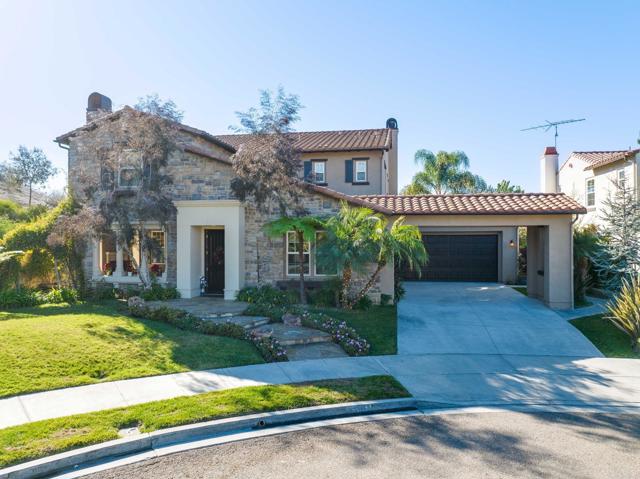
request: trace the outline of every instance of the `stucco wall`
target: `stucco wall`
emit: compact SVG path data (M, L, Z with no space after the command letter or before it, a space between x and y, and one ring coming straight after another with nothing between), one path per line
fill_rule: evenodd
M341 152L307 153L302 155L302 161L322 160L326 160L326 167L327 187L336 191L351 195L366 194L381 194L387 190L387 180L384 168L383 159L383 153L380 151L368 151ZM345 160L351 160L356 158L368 158L368 184L354 184L351 182L345 182Z
M558 173L558 179L560 191L572 197L587 208L587 214L581 216L579 224L584 225L591 224L602 225L601 216L605 200L615 188L611 180L616 180L619 171L624 169L626 178L630 186L636 189L637 194L640 194L637 190L640 158L638 154L635 160L627 161L621 161L595 169L584 170L586 163L579 159L571 158L563 164ZM587 206L586 195L586 181L592 177L595 181L595 206Z

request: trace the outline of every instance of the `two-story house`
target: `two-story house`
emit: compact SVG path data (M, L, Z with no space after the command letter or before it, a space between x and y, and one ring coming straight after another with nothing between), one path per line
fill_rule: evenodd
M572 219L585 210L567 195L557 194L398 195L398 125L395 119L388 119L384 128L374 129L291 133L302 159L301 181L306 180L304 206L310 214L324 216L336 214L342 200L356 206L364 206L393 220L404 215L406 223L418 226L430 256L429 264L417 276L416 272L406 272L407 279L432 281L515 282L517 269L517 227L526 227L528 231L529 295L540 299L553 308L571 308L573 304L571 247ZM165 224L148 224L147 228L164 249L162 254L150 259L151 266L163 283L176 286L184 298L201 295L201 276L206 279L206 294L217 294L232 300L243 286L297 280L299 257L296 244L289 235L274 239L264 234L263 225L277 216L260 213L250 201L240 202L231 191L233 155L246 139L246 135L214 135L186 125L177 125L183 148L169 158L165 173L172 178L171 195L177 214ZM111 145L107 126L119 121L123 127L134 112L129 106L112 113L110 99L94 92L89 96L86 124L54 139L68 151L69 186L79 192L85 180L79 172L88 172L100 178L102 155ZM84 259L85 275L93 282L102 281L119 285L139 283L127 254L140 255L134 247L124 248L116 242L113 234L106 234L90 245ZM304 268L311 279L324 280L338 273L317 261L315 241L304 247ZM377 302L382 294L394 295L394 267L388 264L369 294ZM134 187L125 167L114 173L115 179L126 188Z
M616 188L616 183L624 185L634 191L637 196L640 182L640 149L635 149L612 151L573 151L564 163L558 168L558 154L555 148L548 147L543 156L543 170L547 170L549 178L547 192L561 192L570 196L586 207L587 212L581 219L581 224L590 224L601 225L604 201L614 193Z

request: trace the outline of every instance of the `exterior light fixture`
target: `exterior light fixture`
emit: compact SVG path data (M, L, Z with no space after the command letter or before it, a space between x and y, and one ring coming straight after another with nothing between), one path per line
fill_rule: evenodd
M515 247L515 243L514 240L510 240L509 245L509 247L513 248Z

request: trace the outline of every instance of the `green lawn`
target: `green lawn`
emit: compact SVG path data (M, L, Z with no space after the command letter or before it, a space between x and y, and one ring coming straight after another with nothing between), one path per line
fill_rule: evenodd
M354 310L350 311L332 308L315 308L316 311L321 311L338 320L343 320L369 342L371 346L370 354L375 355L397 354L397 312L395 306L373 306L366 311Z
M99 382L193 370L262 363L262 358L251 342L223 337L208 336L181 330L162 323L132 318L122 314L114 302L109 304L47 305L39 307L0 312L0 397Z
M616 328L613 324L601 315L595 315L571 320L570 322L588 338L606 357L631 358L640 359L640 354L637 354L632 351L629 337L621 331Z
M146 403L134 406L40 421L0 430L0 467L118 438L120 429L137 426L142 433L169 427L246 414L355 401L407 397L411 395L391 376L373 376L364 378L320 381L287 385L246 387Z
M513 289L518 292L526 296L528 296L528 292L526 287L517 286L512 288Z

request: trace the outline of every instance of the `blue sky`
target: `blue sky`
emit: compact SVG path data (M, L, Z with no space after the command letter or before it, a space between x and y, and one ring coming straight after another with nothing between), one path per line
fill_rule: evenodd
M493 183L506 178L530 191L538 190L538 158L545 145L553 144L553 133L518 131L545 121L584 116L588 121L561 129L558 147L563 159L571 150L622 149L634 146L640 129L640 38L637 27L640 16L640 1L546 1L290 1L54 1L0 0L0 161L20 144L42 147L58 168L66 166L66 153L51 142L54 137L83 124L87 95L96 90L111 97L115 106L135 103L139 96L153 92L174 100L186 113L184 122L213 133L223 133L236 121L234 113L256 104L259 89L282 86L299 95L305 107L298 130L381 128L390 115L398 119L400 130L400 186L408 182L416 168L412 156L418 148L466 151L474 171ZM65 183L61 174L48 187L59 188Z

